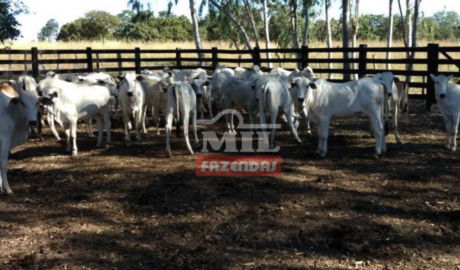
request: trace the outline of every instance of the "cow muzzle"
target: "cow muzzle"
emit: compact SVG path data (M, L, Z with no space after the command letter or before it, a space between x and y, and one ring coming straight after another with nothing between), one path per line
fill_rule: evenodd
M440 94L440 98L443 99L446 97L446 94Z
M39 121L34 120L30 120L32 121L29 121L29 126L34 127L36 127L38 122Z
M202 94L196 94L196 95L199 100L202 96Z
M131 92L127 92L127 96L129 97L133 97L133 93L134 94L131 90Z
M302 103L306 100L304 98L298 98L298 102Z

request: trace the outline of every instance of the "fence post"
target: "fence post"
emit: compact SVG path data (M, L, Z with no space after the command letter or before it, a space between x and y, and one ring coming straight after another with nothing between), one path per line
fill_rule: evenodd
M358 71L358 79L366 75L367 73L367 61L366 63L367 57L367 44L360 44L359 49Z
M302 46L301 49L301 53L300 51L301 57L301 68L302 70L306 68L308 65L309 59L308 50L308 46Z
M141 54L140 49L139 47L135 47L135 68L136 74L140 74L141 72Z
M180 48L176 48L176 63L177 69L182 69L181 54L181 50Z
M439 44L431 43L429 43L427 47L427 75L432 74L437 75L438 71L439 49ZM426 111L431 111L431 106L436 103L434 84L434 81L429 78L427 78L427 82L426 105Z
M218 65L218 56L217 47L212 47L212 66L214 70L215 70Z
M253 64L255 65L259 65L257 66L261 67L260 48L259 47L254 47L253 50Z
M93 68L93 66L92 51L91 47L87 47L86 50L87 66L87 71L88 73L92 73L94 71Z
M39 79L39 66L38 55L38 51L37 47L32 47L31 50L32 69L32 75L38 83Z
M121 71L122 67L121 53L119 52L117 53L118 65L118 71L121 76L122 73L122 69Z

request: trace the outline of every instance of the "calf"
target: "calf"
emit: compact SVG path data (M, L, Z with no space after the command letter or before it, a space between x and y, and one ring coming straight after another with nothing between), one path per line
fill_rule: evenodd
M193 151L190 145L188 134L188 129L190 113L191 113L193 127L195 139L195 146L200 147L197 134L196 118L197 114L196 103L197 98L201 98L200 93L194 92L198 89L192 87L191 85L185 82L175 82L174 84L168 87L168 103L166 117L166 155L171 158L170 137L174 113L176 113L176 121L183 121L184 136L189 153L193 155Z
M446 128L446 142L445 147L449 150L456 151L457 142L456 141L460 119L460 85L448 81L452 78L452 75L448 76L442 75L435 76L432 74L430 74L431 79L435 82L435 96L441 113L444 119Z
M6 84L2 84L0 90L0 123L1 127L0 132L0 173L2 184L0 188L0 192L6 192L8 195L13 193L9 186L7 176L7 168L9 153L11 149L26 142L29 134L29 127L37 125L38 99L37 93L32 91L23 91L18 93L10 86Z
M325 158L327 151L327 144L329 124L332 118L351 118L363 113L369 116L376 141L375 152L374 157L376 158L386 151L386 146L384 130L384 111L386 112L387 103L386 100L391 90L393 78L386 78L386 81L367 77L357 80L344 83L331 83L324 79L318 79L314 83L317 87L303 88L306 94L307 92L305 105L308 110L308 115L310 119L318 125L318 133L319 141L316 154L320 158Z
M73 156L78 155L78 150L76 142L77 128L77 120L87 121L88 119L95 118L97 121L99 134L97 142L97 147L101 147L102 141L103 126L105 122L107 136L106 147L109 147L111 142L111 133L110 106L109 102L110 98L109 90L105 86L91 85L86 83L76 84L52 78L48 78L40 81L39 86L40 90L43 91L43 97L40 101L45 105L50 106L55 119L65 130L67 141L66 149Z
M266 117L266 113L270 113L271 135L269 145L269 149L274 149L275 133L275 126L278 115L280 109L285 114L288 125L291 131L298 143L302 143L298 136L296 127L294 125L294 120L292 108L292 103L289 91L285 83L275 78L266 77L265 81L261 83L257 83L257 98L259 101L260 123L262 127L267 124ZM267 141L265 137L265 141Z
M145 96L144 91L140 82L144 78L141 76L137 76L134 72L130 72L123 75L117 76L120 81L120 86L118 99L119 105L122 111L124 125L125 141L126 145L130 147L131 145L131 140L129 132L130 128L130 121L132 117L134 121L133 125L135 129L138 146L141 146L143 143L141 134L142 124L142 111L144 107L145 100Z

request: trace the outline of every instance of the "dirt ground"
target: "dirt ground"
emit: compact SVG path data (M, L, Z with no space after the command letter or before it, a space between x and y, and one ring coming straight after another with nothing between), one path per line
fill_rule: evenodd
M333 121L327 159L315 160L317 136L308 137L301 129L302 145L297 145L289 131L277 132L277 142L281 149L282 173L281 177L197 177L195 171L197 151L194 156L187 154L183 138L172 137L172 158L165 158L164 128L161 137L154 136L154 129L150 127L143 150L125 147L120 122L115 122L112 147L108 149L95 148L96 139L87 137L81 124L78 136L79 155L73 158L68 155L62 142L56 142L49 129L45 129L45 141L37 141L34 134L26 144L13 149L9 162L8 178L15 195L0 197L0 269L269 269L460 269L460 153L444 150L444 123L436 107L429 113L424 112L424 104L413 101L408 122L400 121L400 133L404 144L397 148L393 135L387 135L388 153L381 159L373 160L374 140L368 135L369 124L366 118ZM199 125L199 131L211 129L224 133L224 122L211 127ZM212 156L220 153L205 153Z

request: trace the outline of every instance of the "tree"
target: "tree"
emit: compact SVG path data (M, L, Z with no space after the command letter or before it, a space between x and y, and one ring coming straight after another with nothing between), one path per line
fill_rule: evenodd
M345 50L343 54L344 64L344 66L343 64L345 70L350 70L350 64L348 60L350 59L349 54L346 50L349 48L350 28L350 0L343 0L342 3L342 32L343 38L342 36L343 49ZM344 75L344 80L351 80L351 74L347 73L345 74Z
M391 48L392 44L393 34L393 13L392 15L393 0L389 0L389 12L388 29L387 48ZM387 53L387 59L388 61L391 57L391 53L389 50ZM390 70L391 68L391 64L389 63L387 63L387 70Z
M351 25L352 25L352 48L355 48L356 46L357 40L357 36L359 25L359 0L355 0L354 3L354 10L353 17ZM354 51L353 53L353 57L355 60L356 56L356 54ZM354 66L355 70L357 68L357 64L355 62ZM355 74L355 78L357 81L358 77L358 74Z
M324 0L325 6L325 11L327 34L327 45L328 49L331 49L332 47L332 41L331 24L329 16L329 12L331 3L330 0ZM332 54L329 50L328 55L328 56L329 61L332 57ZM332 69L332 64L330 61L329 64L328 68L331 69ZM331 79L332 79L332 73L329 73L328 78Z
M75 21L64 25L61 29L57 37L57 40L69 41L70 40L93 40L110 39L114 38L114 36L121 22L119 18L108 13L104 11L91 11L87 13L86 12L85 17L78 19Z
M49 41L56 40L57 36L59 32L59 25L57 21L53 19L50 19L40 31L37 36L37 39L40 41Z
M263 11L264 29L264 35L265 39L266 49L270 49L270 43L269 30L268 15L267 0L263 0ZM269 52L267 52L267 59L270 60L271 58L271 53ZM272 68L272 64L273 63L269 62L269 68Z
M18 28L21 24L17 21L16 17L21 14L27 14L28 10L27 6L21 1L17 0L0 0L0 43L4 43L7 40L14 40L18 38L21 34Z

